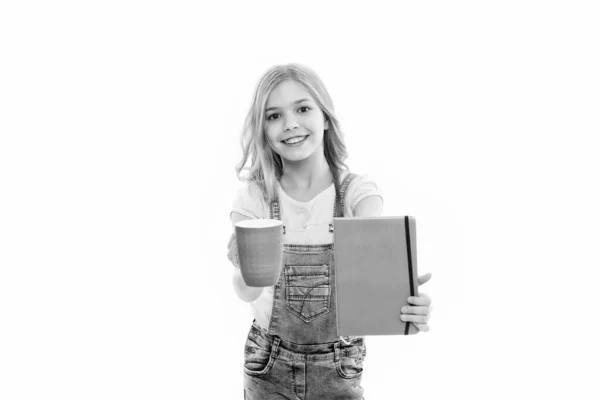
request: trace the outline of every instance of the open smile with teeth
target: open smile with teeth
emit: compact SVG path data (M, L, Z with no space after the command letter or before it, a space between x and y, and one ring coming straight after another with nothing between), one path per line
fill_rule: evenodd
M281 141L286 144L296 144L301 142L305 140L307 136L297 136L284 141Z

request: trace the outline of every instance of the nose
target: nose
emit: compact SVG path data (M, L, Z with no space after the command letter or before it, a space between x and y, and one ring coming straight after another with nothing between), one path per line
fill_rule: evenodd
M284 131L288 131L299 127L299 125L297 122L296 118L293 116L286 116L285 118Z

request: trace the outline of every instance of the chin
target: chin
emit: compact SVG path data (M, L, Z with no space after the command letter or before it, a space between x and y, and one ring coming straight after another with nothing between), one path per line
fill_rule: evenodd
M303 150L297 152L293 152L285 151L287 152L282 152L281 157L289 161L301 161L309 158L314 155L317 150L318 149L301 149Z
M311 156L309 155L300 155L288 156L284 155L280 157L286 162L299 162L305 160Z

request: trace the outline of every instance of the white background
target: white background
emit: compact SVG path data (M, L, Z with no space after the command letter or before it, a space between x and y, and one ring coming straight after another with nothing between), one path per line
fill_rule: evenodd
M242 349L252 318L249 307L234 295L226 247L231 231L229 212L238 183L234 169L241 156L239 135L258 77L275 63L302 62L315 70L326 83L345 132L351 170L374 176L384 194L384 214L417 216L419 270L434 275L421 289L434 299L430 333L409 337L369 337L363 384L366 399L415 398L426 399L597 398L598 349L597 272L600 217L598 188L600 116L600 15L592 1L519 1L321 2L253 1L206 6L194 1L2 2L0 17L0 399L242 399Z

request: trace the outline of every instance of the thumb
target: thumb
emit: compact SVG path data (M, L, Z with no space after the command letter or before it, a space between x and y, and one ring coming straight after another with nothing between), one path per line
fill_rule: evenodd
M418 281L419 285L421 285L427 282L431 279L432 274L431 273L427 273L427 274L422 275L418 277Z

